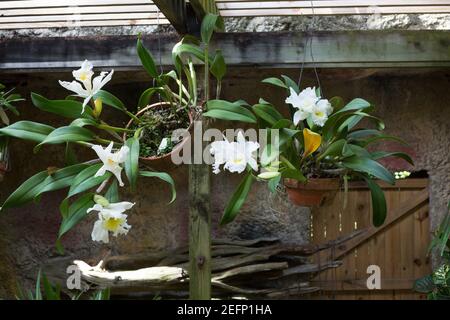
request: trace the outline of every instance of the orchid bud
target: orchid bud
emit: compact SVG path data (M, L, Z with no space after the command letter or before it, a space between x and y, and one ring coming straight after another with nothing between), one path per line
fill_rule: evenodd
M103 207L108 207L110 203L109 202L107 199L100 195L94 195L94 202L102 206Z
M99 98L98 98L94 100L94 107L95 105L93 112L94 116L97 118L99 117L102 111L102 100Z
M265 179L269 180L270 179L274 178L280 175L280 172L276 172L268 171L267 172L263 172L258 175L258 178Z

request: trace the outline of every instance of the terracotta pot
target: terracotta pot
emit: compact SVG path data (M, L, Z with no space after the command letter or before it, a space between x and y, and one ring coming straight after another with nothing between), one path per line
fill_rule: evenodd
M158 156L144 157L140 157L141 161L150 167L156 169L171 169L177 166L172 162L171 157L173 153L178 153L182 149L185 144L189 142L190 138L186 137L174 147L170 153L165 154ZM167 108L170 106L170 102L159 102L147 106L139 111L136 115L138 117L142 115L150 109L154 109ZM187 129L189 131L192 129L194 120L191 112L188 113L190 125ZM129 128L133 122L132 118L127 124L125 128ZM123 138L124 142L126 139L126 133L124 133Z
M340 187L340 178L310 178L306 184L304 184L296 180L290 179L284 179L284 184L289 197L290 201L296 205L301 206L317 206L322 205L325 201L333 196Z

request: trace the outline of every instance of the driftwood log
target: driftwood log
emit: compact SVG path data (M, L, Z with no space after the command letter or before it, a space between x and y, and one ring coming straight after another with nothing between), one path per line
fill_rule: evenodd
M342 261L320 261L320 263L311 263L311 256L322 251L332 249L361 234L360 230L348 236L320 245L307 244L303 245L284 244L274 238L262 238L253 240L235 241L218 239L212 241L212 283L213 297L281 298L287 298L313 292L321 289L310 285L309 280L323 270L340 266ZM110 287L113 294L120 296L149 297L156 295L166 298L174 297L179 298L188 296L189 290L188 264L189 260L188 246L167 252L155 252L131 255L110 256L105 258L96 266L92 266L80 260L73 261L78 267L81 273L84 284L92 288Z

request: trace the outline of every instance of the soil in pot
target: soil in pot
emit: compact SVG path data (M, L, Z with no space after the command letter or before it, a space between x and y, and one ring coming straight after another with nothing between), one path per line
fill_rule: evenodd
M143 134L140 140L140 157L148 159L158 158L170 154L177 144L178 144L182 141L171 141L173 131L178 129L189 128L191 121L188 111L185 107L181 107L167 103L157 103L143 108L136 114L141 121L140 125L133 122L129 127L131 129L144 128ZM127 135L132 137L132 134Z

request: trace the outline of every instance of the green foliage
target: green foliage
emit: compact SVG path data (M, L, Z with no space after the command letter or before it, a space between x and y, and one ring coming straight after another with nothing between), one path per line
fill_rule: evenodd
M127 176L130 183L131 190L134 191L136 188L137 181L139 168L139 154L140 148L139 139L135 137L132 137L126 140L125 145L129 147L129 152L127 158L125 162L125 171Z
M328 177L332 176L341 177L345 176L366 181L371 193L373 213L373 225L380 226L386 218L386 202L383 192L374 179L379 179L391 184L396 183L393 174L378 161L388 157L397 157L413 165L412 157L403 152L389 152L382 150L374 150L374 142L389 140L405 143L397 137L383 134L384 126L382 120L370 114L374 108L372 104L362 98L355 98L346 104L341 97L332 97L329 102L333 109L327 118L323 126L316 125L311 116L295 125L291 120L295 112L290 105L290 117L286 118L278 109L265 99L260 98L258 103L252 106L250 110L241 106L237 107L235 103L222 100L213 100L208 103L206 116L218 119L229 120L252 123L257 123L259 129L269 130L280 129L278 146L281 164L277 169L281 176L268 179L270 191L274 191L276 187L275 183L282 182L283 178L294 179L306 184L310 177ZM300 89L292 79L282 74L281 78L271 77L261 82L285 89L289 96L292 88L298 95ZM263 152L261 163L262 167L268 166L267 155ZM360 127L363 120L375 126L375 129ZM312 139L316 140L314 149L310 151ZM304 137L303 129L308 129L308 138ZM321 96L320 88L316 88L316 95ZM233 202L228 205L233 208Z
M37 142L41 142L44 141L48 134L49 134L55 129L48 125L43 124L30 121L19 121L6 127L0 128L0 133L9 136L25 140L29 140Z
M16 299L19 300L78 300L85 299L85 292L82 291L76 292L71 296L68 296L63 293L61 289L61 285L58 283L55 284L49 281L46 275L39 269L35 284L34 292L33 290L25 291L18 283L17 287L17 291ZM95 291L87 297L90 300L110 300L110 288L103 288Z
M252 123L256 123L256 118L251 111L235 102L234 103L223 100L209 100L206 105L207 111L203 114L205 117L209 117L218 119L236 121Z
M430 245L429 250L431 252L435 250L440 256L442 260L439 266L431 274L416 280L414 286L414 290L421 293L426 293L429 300L450 300L450 200L447 206L447 212L438 228Z
M137 43L137 53L144 68L147 72L152 78L157 78L158 76L158 72L153 58L151 54L145 47L142 43L140 38L138 38Z
M15 115L19 115L19 113L17 109L14 105L16 103L25 100L20 96L22 95L18 94L12 93L14 89L12 89L8 91L4 91L5 87L4 85L0 83L0 121L4 123L2 124L9 125L10 121L8 116L5 111L9 110L7 111L14 113Z
M254 180L253 176L250 171L248 171L229 201L227 206L222 217L220 224L223 225L228 223L234 220L240 209L244 203L248 195Z
M36 93L31 93L31 99L34 105L41 110L47 112L56 114L63 117L70 118L74 119L82 117L92 118L93 113L91 107L87 105L84 112L82 113L83 108L82 103L78 102L79 101L64 99L66 100L50 100Z
M164 172L145 171L141 171L140 170L139 175L145 177L155 177L160 179L168 183L169 183L170 187L171 187L172 197L169 203L172 203L176 198L176 192L175 183L172 177L168 174Z

